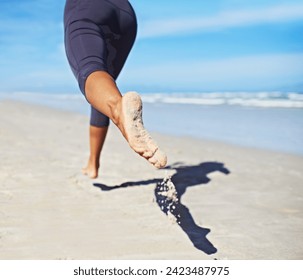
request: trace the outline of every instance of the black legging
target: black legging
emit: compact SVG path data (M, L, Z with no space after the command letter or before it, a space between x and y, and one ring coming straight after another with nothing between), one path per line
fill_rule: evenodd
M135 40L137 29L137 23L135 14L130 4L127 0L67 0L64 13L65 47L67 57L71 68L78 81L80 89L85 96L85 84L86 80L90 74L96 71L106 71L116 80L126 60ZM90 124L94 126L101 127L109 125L109 118L91 106L91 113Z

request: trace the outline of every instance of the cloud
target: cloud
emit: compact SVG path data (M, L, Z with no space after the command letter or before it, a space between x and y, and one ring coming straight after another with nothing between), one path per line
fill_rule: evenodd
M214 30L220 30L228 28L243 26L263 24L266 23L273 23L297 20L303 20L303 4L293 4L291 5L280 5L257 9L246 10L228 11L221 12L213 16L200 18L179 18L171 19L153 20L142 22L140 32L140 37L143 38L165 36L207 31Z

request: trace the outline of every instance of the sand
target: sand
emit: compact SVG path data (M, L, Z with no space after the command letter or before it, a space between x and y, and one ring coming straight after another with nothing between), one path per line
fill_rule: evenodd
M88 117L76 114L12 101L0 101L0 259L199 259L203 260L220 259L303 259L303 158L298 156L235 146L217 142L181 137L174 137L151 133L168 156L168 169L157 170L130 149L115 127L111 125L102 156L100 177L94 180L85 177L80 171L85 164L88 154Z

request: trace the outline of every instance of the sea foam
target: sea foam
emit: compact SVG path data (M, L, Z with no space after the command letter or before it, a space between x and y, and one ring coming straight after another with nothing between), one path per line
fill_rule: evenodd
M255 93L247 92L207 92L203 93L158 93L142 94L143 102L150 103L159 103L182 104L204 105L215 106L221 105L240 106L255 107L282 108L303 108L303 94L299 93L289 92L253 92Z

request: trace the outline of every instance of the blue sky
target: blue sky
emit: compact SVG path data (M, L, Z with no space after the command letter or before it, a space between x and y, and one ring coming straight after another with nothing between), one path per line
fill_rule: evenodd
M303 0L256 0L252 1L234 0L130 0L137 14L139 28L136 43L118 81L121 91L134 90L144 92L183 91L258 91L263 90L298 91L303 92ZM65 0L0 0L0 58L1 92L25 91L66 93L78 91L77 83L72 75L66 60L64 51L62 18Z

